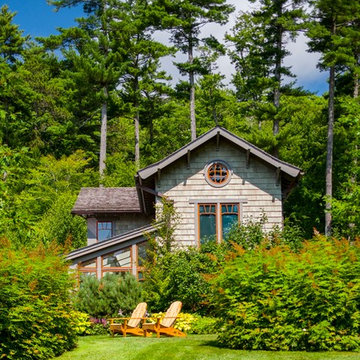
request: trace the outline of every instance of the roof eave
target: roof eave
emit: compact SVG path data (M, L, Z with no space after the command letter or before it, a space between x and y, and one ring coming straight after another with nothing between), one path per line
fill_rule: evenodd
M255 156L276 168L280 168L282 172L294 178L295 178L301 174L301 169L276 158L250 143L243 139L242 139L223 128L217 126L181 148L172 154L160 161L145 168L138 171L137 176L144 180L156 174L159 169L161 170L187 154L188 150L192 151L206 142L218 134L222 136L229 141L237 145L245 150L250 150L251 154Z
M143 227L142 227L123 234L118 235L104 241L90 245L84 247L79 249L74 250L66 256L66 260L75 260L81 258L90 254L98 252L107 248L109 248L119 244L125 243L132 240L142 236L145 233L151 233L157 230L153 225L148 225Z

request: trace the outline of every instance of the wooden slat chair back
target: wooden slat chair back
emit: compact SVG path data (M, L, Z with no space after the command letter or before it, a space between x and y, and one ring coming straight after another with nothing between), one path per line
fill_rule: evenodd
M181 310L182 304L180 301L174 301L170 306L162 320L161 321L159 317L155 323L143 323L142 328L144 332L144 336L148 336L152 333L156 333L157 338L161 336L159 335L164 335L173 337L174 336L186 336L186 334L179 330L174 328L174 324Z
M176 301L171 304L166 313L160 324L165 327L172 327L176 320L176 319L180 312L182 307L182 303L180 301Z
M137 305L130 318L113 318L109 319L110 323L109 329L112 336L116 333L121 333L124 337L128 334L139 336L148 335L144 333L143 329L140 328L140 322L143 321L144 323L147 307L147 303L143 302Z
M140 303L139 303L133 312L128 323L127 323L129 327L131 327L135 328L139 326L141 319L145 317L146 312L147 308L147 304L144 302Z

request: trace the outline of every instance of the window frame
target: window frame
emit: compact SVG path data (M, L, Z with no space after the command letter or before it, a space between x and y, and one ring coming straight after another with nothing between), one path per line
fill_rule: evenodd
M101 278L103 278L106 273L110 272L115 273L113 272L119 273L128 272L132 273L133 257L132 251L132 247L131 245L108 253L102 255L101 258ZM122 267L104 267L104 257L108 256L118 251L127 250L125 249L129 249L130 255L130 266Z
M96 279L97 277L97 257L84 261L80 262L77 265L77 272L76 281L78 286L79 286L81 278L81 274L85 274L86 273L90 275L91 276L95 276ZM93 260L94 260L95 264L95 267L85 268L87 267L82 267L82 264Z
M236 205L238 208L237 215L238 225L240 225L241 221L241 215L240 217L241 211L240 209L241 207L240 203L232 202L226 203L228 202L220 202L219 205L220 210L219 214L220 218L220 224L221 228L220 237L220 241L222 241L224 240L223 233L223 216L224 214L222 210L222 206L227 206L232 205L232 206Z
M209 185L216 188L220 188L226 186L230 182L232 177L233 171L229 164L225 161L220 159L211 160L211 161L205 165L203 173L206 181ZM226 168L227 170L227 174L226 178L223 182L219 183L214 182L210 177L209 172L210 168L216 164L220 164Z
M194 203L196 222L196 226L197 228L195 232L197 248L201 248L200 235L200 205L216 205L216 243L220 243L224 240L222 234L222 210L221 205L238 205L238 224L240 225L242 221L243 208L242 203L248 203L246 199L236 200L232 199L214 200L208 199L210 200L190 200L190 203Z
M201 245L201 238L200 217L201 215L200 210L200 206L215 206L215 233L216 243L218 243L218 205L216 202L212 202L204 203L201 202L197 203L197 211L198 231L198 246L200 249ZM202 214L206 215L208 214L204 213Z
M111 223L111 234L110 238L113 237L114 235L114 221L112 220L97 220L96 225L96 239L97 243L105 241L109 238L103 240L99 240L99 223Z
M139 266L139 246L148 244L148 241L147 240L137 243L136 244L136 279L141 282L144 281L144 277L141 279L139 279L139 272L142 272L143 274L145 267L143 266Z

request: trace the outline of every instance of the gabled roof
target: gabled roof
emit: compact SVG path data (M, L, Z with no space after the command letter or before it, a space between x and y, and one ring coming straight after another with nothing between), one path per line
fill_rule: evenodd
M66 257L67 260L76 260L81 258L94 256L94 257L111 252L111 251L115 251L123 247L127 246L129 242L133 240L138 239L142 240L144 233L151 233L157 230L155 228L153 225L149 224L128 232L115 236L103 241L77 249L69 253Z
M124 187L114 188L96 187L92 188L82 188L71 213L80 215L85 214L89 215L93 214L110 213L142 213L139 201L137 189L134 187Z
M194 150L216 136L222 137L243 149L245 151L250 151L251 156L255 156L263 161L276 168L280 168L281 172L293 178L296 178L302 174L301 169L295 166L280 160L257 147L245 140L235 135L221 127L217 126L181 148L165 158L158 162L139 170L137 174L143 181L154 175L159 170L161 170L187 154L190 151ZM220 142L221 147L221 139Z

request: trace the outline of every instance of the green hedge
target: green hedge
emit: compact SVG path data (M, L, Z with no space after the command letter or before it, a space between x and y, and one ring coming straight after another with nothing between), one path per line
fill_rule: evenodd
M68 273L68 265L64 262L55 249L49 249L45 250L41 248L32 251L24 250L12 250L7 243L3 243L0 248L0 357L7 359L47 359L58 355L76 346L76 336L71 315L71 307L69 301L69 297L73 282Z
M254 249L246 251L239 245L235 245L233 252L229 255L223 269L213 281L216 291L212 301L227 324L219 336L219 341L224 345L232 348L274 350L360 350L360 241L350 245L348 241L328 241L324 238L319 237L311 241L305 242L300 252L295 252L285 245L270 247L264 242Z

